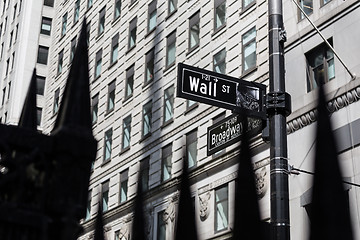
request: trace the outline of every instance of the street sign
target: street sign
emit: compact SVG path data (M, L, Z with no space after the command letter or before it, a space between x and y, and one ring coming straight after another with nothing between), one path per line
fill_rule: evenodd
M247 116L255 116L264 119L266 118L265 102L266 86L255 82L250 82L214 72L179 63L178 66L178 75L177 96L191 100L224 108L241 112Z
M245 128L244 124L240 119L244 118L237 114L233 114L228 117L211 126L207 130L207 154L208 156L213 154L235 143L240 141L241 136L243 133ZM263 120L255 118L248 118L247 134L250 138L258 134L262 131L263 126L262 122Z

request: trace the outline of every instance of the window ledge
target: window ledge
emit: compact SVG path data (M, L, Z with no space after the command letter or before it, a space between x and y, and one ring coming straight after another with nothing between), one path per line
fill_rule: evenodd
M246 70L247 71L244 71L240 77L241 78L243 78L247 76L256 71L258 67L257 66L256 64L255 66L251 68Z
M196 103L194 104L188 108L186 110L184 113L184 115L188 114L190 112L194 109L198 107L199 105L199 103Z
M119 156L130 150L130 146L127 147L123 149L122 148L119 154Z
M142 87L143 89L144 90L151 86L153 82L154 76L153 78L145 82L144 83Z
M163 129L168 126L174 122L173 118L169 119L168 121L164 122L160 128Z
M130 98L131 99L133 94L130 95L124 98L123 103L125 105L130 102Z
M167 20L177 12L177 9L174 10L174 11L169 14L165 17L165 20Z
M226 29L226 22L224 25L213 31L215 32L212 33L212 37L215 38L220 35L226 30L223 29Z
M135 44L125 52L126 55L132 51L136 46L136 44Z
M105 167L104 166L111 162L111 157L107 160L102 162L101 167Z
M194 54L198 52L200 48L200 44L197 44L197 45L188 50L188 53L187 51L186 55L188 58L189 56Z
M141 140L140 138L139 143L143 142L144 141L150 137L152 135L151 132L141 137Z
M113 61L115 62L110 63L110 66L108 68L109 71L114 65L117 65L115 64L119 61L117 60Z
M156 28L156 25L154 28L146 33L145 38L146 38L154 32L155 32Z
M246 13L250 9L254 6L256 6L256 1L253 1L252 3L244 8L242 8L241 12L240 10L240 15L242 15ZM251 12L250 10L249 13Z
M170 69L171 69L175 68L176 62L173 63L168 66L167 65L163 71L164 73L170 71Z
M112 116L112 114L114 111L114 106L111 110L107 110L105 114L104 115L105 118L109 117L111 114Z

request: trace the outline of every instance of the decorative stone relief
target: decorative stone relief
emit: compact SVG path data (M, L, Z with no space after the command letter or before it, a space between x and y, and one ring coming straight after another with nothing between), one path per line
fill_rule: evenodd
M211 193L209 192L210 191L206 192L201 195L199 195L200 216L200 220L202 221L205 221L208 217L210 213L210 210L209 201L211 197Z
M172 200L164 212L163 217L164 222L167 224L173 223L175 219L175 202L173 201Z
M267 172L265 167L262 168L255 171L255 177L256 189L259 200L260 199L264 197L268 188L268 183L266 179Z
M332 113L337 111L353 103L358 101L360 98L360 87L358 86L331 100L327 103L327 107L330 113ZM287 134L290 134L308 125L309 125L317 120L317 109L313 109L306 113L305 113L298 117L292 120L287 123Z
M152 227L153 227L152 225L153 213L152 209L150 209L146 212L149 213L144 216L146 216L145 219L146 217L145 224L145 234L147 238L147 239L151 240L152 238Z
M130 238L130 234L131 230L130 225L131 217L129 217L131 216L127 217L121 220L121 226L119 230L119 237L120 239L129 240Z

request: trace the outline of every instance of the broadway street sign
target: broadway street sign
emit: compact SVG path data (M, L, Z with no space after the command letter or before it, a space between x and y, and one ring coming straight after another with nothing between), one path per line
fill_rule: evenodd
M241 136L243 133L245 128L244 124L241 120L240 115L236 114L232 114L232 115L211 126L207 130L207 156L211 155L229 146L240 141ZM247 132L249 137L252 137L258 134L262 131L262 120L254 118L248 118Z
M210 71L179 63L178 66L178 75L177 96L180 97L232 110L236 110L236 112L241 112L247 116L254 116L264 119L266 118L265 103L266 86L258 83L241 80L236 78Z

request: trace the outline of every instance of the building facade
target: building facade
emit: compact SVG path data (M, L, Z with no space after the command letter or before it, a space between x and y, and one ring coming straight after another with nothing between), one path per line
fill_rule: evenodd
M95 218L100 200L103 206L106 239L131 239L132 209L139 173L143 184L147 224L147 235L149 239L173 239L177 209L179 176L182 170L182 158L188 159L191 187L200 239L230 239L234 221L233 208L238 149L236 144L207 157L207 128L233 113L230 111L176 97L177 81L177 63L183 63L229 75L238 78L268 85L268 6L266 0L212 0L200 1L154 0L150 1L130 0L55 0L54 11L44 105L43 130L47 133L51 133L61 99L83 19L87 19L93 133L98 141L98 153L90 180L88 207L86 216L82 222L84 232L79 239L89 239L93 238ZM284 1L284 20L288 39L285 46L286 76L287 91L292 95L292 113L287 119L289 164L298 169L312 171L316 120L317 85L322 81L326 82L326 89L331 105L334 131L339 142L341 164L347 181L359 183L359 118L358 108L360 95L359 78L352 79L340 62L323 42L311 25L292 1ZM360 5L356 0L301 1L299 3L354 74L360 72L360 62L354 54L359 48L360 32L355 28L360 17ZM291 171L289 178L291 230L292 239L307 239L309 220L307 212L311 202L311 175ZM260 134L252 138L251 145L262 219L270 222L270 188L269 147ZM346 184L355 236L359 237L359 189Z
M19 120L20 115L29 84L35 66L37 70L37 82L38 86L37 93L37 121L39 129L42 130L42 113L44 106L45 83L48 75L48 56L51 43L51 35L52 19L55 13L54 4L54 0L36 1L32 0L28 1L16 0L3 0L0 4L0 75L1 79L0 84L1 91L0 96L0 118L2 123L11 124L15 125Z

